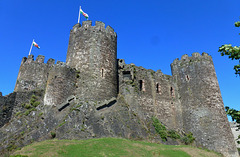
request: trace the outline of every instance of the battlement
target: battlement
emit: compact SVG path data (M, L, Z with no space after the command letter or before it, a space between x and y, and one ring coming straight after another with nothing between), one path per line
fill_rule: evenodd
M105 29L105 23L104 23L100 21L95 21L95 26L92 25L92 21L88 20L87 21L83 21L82 24L82 25L78 23L79 24L75 24L72 29L71 32L76 32L78 30L90 30L94 32L105 32L105 33L110 35L114 37L118 36L116 34L116 33L112 27L108 25Z
M23 57L21 64L21 65L25 64L36 63L40 63L41 65L41 63L45 64L44 62L45 58L46 57L42 55L38 55L35 61L34 59L34 55L29 55L27 59L27 57ZM49 58L47 62L46 65L51 66L55 64L55 60L51 58L50 59Z
M206 53L204 52L201 54L197 52L195 52L191 54L193 55L191 56L186 55L188 54L184 54L181 58L181 60L178 59L180 58L176 58L171 65L176 65L180 66L184 64L188 64L194 62L202 61L205 60L212 61L212 57Z

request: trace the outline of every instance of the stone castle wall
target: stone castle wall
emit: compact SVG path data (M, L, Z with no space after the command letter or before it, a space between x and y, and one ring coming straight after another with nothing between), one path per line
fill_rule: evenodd
M147 70L142 67L138 67L133 64L125 64L124 60L120 58L119 62L119 70L118 74L119 78L119 90L120 94L124 95L124 96L129 104L137 104L137 110L143 112L140 114L143 118L147 118L156 117L161 120L161 122L165 125L170 129L178 129L182 128L182 123L181 106L178 100L178 94L176 89L176 85L173 81L171 76L165 75L159 70L156 72L152 70Z
M46 57L39 55L36 60L37 61L34 61L34 57L33 55L29 55L27 59L25 56L22 60L17 80L14 91L16 92L21 91L30 91L36 89L45 89L47 80L48 72L50 68L54 62L54 60L50 59L47 63L46 65L44 62L44 58Z
M16 93L12 93L6 96L2 96L1 92L0 94L0 128L5 124L9 122L11 118L13 109L14 108L14 104L16 96Z
M43 101L44 105L53 106L59 105L67 100L69 96L75 95L79 100L98 102L97 101L111 100L112 97L122 96L131 109L131 112L136 112L140 118L145 120L154 117L158 118L167 128L185 132L192 132L198 146L204 147L222 153L226 156L236 156L237 151L226 115L212 59L208 54L193 53L191 57L183 55L181 60L175 59L171 65L172 72L172 76L163 74L160 70L156 71L145 69L142 67L138 67L133 64L126 64L122 58L117 61L117 36L113 29L109 26L105 27L105 23L97 22L93 27L91 21L84 21L82 26L77 23L72 29L70 35L66 63L60 62L54 65L55 60L51 59L44 63L44 56L38 56L35 62L32 55L23 58L14 91L18 93L39 90L44 91ZM6 98L0 96L0 104L6 104ZM18 104L20 104L22 95L18 94Z
M184 130L192 132L196 140L197 145L200 146L223 153L226 156L230 154L234 156L237 152L236 148L228 121L225 111L214 67L212 59L208 54L204 53L201 55L198 53L193 53L191 58L186 55L182 56L181 60L176 59L171 65L173 78L176 79L179 92L180 99L182 107L183 123L183 128Z
M95 26L92 26L92 21L84 21L82 27L80 24L76 24L71 31L70 35L69 44L67 55L66 64L73 68L76 68L79 72L79 77L77 81L77 89L75 93L77 95L82 99L95 100L109 99L117 96L117 42L117 38L116 34L113 29L108 25L105 29L105 24L101 22L96 21Z
M70 68L70 67L65 65L65 63L61 62L57 62L57 64L53 66L49 72L48 80L47 83L46 90L44 98L44 104L47 105L59 105L65 101L69 96L73 95L76 88L76 84L77 74L75 69Z

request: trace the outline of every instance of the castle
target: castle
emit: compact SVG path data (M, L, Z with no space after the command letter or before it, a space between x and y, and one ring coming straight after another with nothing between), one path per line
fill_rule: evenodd
M225 156L238 156L237 151L225 111L213 63L212 58L206 53L193 53L191 57L184 55L180 59L175 59L171 65L172 76L163 74L160 70L156 71L145 69L142 67L138 67L133 64L125 64L124 59L117 59L117 36L113 29L109 26L105 27L104 23L96 21L95 26L92 26L92 21L83 21L82 25L78 24L74 25L70 33L66 62L58 61L55 65L55 59L50 59L44 64L44 56L38 56L35 61L33 55L23 58L21 64L14 91L15 95L11 95L6 97L0 96L0 100L3 106L10 103L7 97L14 97L10 99L13 105L11 108L11 114L7 115L0 126L0 141L6 134L2 133L1 137L1 129L5 127L7 122L11 121L16 113L22 111L19 106L28 96L21 96L27 93L37 91L43 91L41 99L42 107L41 109L52 108L56 116L62 112L66 106L71 105L70 101L75 101L80 100L87 104L96 103L95 107L91 107L96 111L88 110L91 114L90 119L99 115L105 115L105 122L98 122L94 123L95 119L84 121L83 122L94 136L98 137L107 136L118 136L119 134L123 137L140 136L147 137L146 132L140 129L139 125L134 123L128 128L123 126L122 132L118 132L114 123L123 123L125 122L111 121L110 114L113 107L121 103L128 104L128 112L136 114L140 122L148 129L146 121L152 117L159 119L167 128L184 132L191 132L195 138L196 145L202 147L222 153ZM63 132L60 128L65 126L58 127L50 126L60 133ZM95 127L99 125L106 127L111 129L101 131L101 127ZM70 139L73 135L63 135ZM73 120L65 120L70 124ZM46 118L51 115L46 115L42 121ZM134 129L140 130L134 133ZM75 127L78 122L74 122ZM29 131L29 135L34 133ZM91 136L86 134L84 137ZM45 121L40 123L49 123ZM52 129L48 129L47 133ZM79 135L77 138L84 135ZM124 100L120 99L121 96Z

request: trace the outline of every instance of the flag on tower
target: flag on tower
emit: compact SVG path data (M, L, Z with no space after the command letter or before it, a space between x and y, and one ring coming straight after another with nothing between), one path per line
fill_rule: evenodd
M40 48L40 47L34 40L33 38L33 40L30 48L29 55L30 55L32 50L32 46L34 46L38 48L39 50Z
M89 17L87 13L86 13L80 8L80 12L87 20Z
M40 47L34 40L33 42L33 46L38 47L36 48L40 49Z

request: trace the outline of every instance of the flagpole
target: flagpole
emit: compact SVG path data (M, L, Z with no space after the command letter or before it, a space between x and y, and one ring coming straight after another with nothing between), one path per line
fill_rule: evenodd
M80 22L80 14L81 6L80 6L79 10L78 23Z
M29 53L30 56L32 48L34 40L34 39L33 39Z

